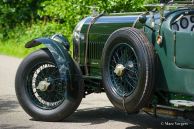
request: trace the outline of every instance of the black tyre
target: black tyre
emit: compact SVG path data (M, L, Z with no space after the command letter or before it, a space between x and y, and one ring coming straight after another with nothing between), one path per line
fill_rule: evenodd
M72 81L74 82L73 87L69 84L65 83L61 80L59 71L48 49L42 49L33 53L26 57L20 65L17 72L15 82L15 86L16 94L20 104L27 113L36 120L47 121L58 121L62 120L72 114L76 110L80 103L83 97L84 89L80 71L73 61L74 66L70 66L73 67L76 77L74 77Z
M104 87L107 95L110 100L114 106L121 110L123 110L129 113L134 113L139 111L143 107L149 104L151 98L155 80L154 76L155 72L155 68L154 65L155 61L154 53L152 45L141 31L133 28L123 28L116 31L111 35L107 41L103 50L102 61L102 71Z

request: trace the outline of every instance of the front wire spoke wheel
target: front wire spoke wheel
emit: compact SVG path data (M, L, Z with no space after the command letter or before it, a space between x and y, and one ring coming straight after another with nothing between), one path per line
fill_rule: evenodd
M53 53L46 48L43 48L32 53L23 60L20 65L18 69L16 74L15 85L16 95L21 106L25 111L27 113L36 120L47 121L59 121L63 120L71 115L79 106L84 94L84 84L81 73L77 64L73 61L68 52L64 52L64 59L63 66L68 68L61 70L60 66L52 55ZM61 72L63 72L63 77Z
M61 77L57 68L54 64L50 64L44 63L43 64L39 64L36 66L34 68L30 74L29 75L27 82L27 91L33 103L38 107L42 109L46 109L49 110L53 109L57 107L62 103L65 98L65 85L63 85L63 83L61 79L57 79Z

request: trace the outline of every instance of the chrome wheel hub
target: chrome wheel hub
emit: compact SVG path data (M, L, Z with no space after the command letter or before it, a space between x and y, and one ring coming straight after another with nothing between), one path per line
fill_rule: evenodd
M121 64L118 64L115 68L114 72L118 77L119 75L119 77L123 75L125 67Z
M50 84L48 81L47 77L44 81L40 81L37 87L35 88L40 90L43 91L47 91L48 88Z

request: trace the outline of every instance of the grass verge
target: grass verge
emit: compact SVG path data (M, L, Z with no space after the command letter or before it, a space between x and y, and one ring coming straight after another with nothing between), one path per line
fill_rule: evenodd
M1 54L23 58L32 52L45 46L42 46L44 45L33 48L28 49L24 47L25 43L35 38L42 37L47 37L52 35L56 33L60 33L66 35L68 39L70 39L71 42L71 35L72 33L70 29L64 27L66 26L53 22L47 23L45 24L40 22L37 23L30 26L24 25L18 26L13 29L8 31L6 38L7 39L0 38L0 54Z
M4 55L15 56L13 57L23 58L25 57L32 52L40 48L41 47L37 47L29 49L28 49L24 47L24 44L19 44L12 42L8 41L6 42L2 42L1 40L0 45L0 54Z

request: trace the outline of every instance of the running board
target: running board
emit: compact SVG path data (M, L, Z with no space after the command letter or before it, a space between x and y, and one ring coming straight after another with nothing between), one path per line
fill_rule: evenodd
M158 115L163 115L168 116L179 117L177 116L182 117L184 117L182 118L188 119L192 121L194 121L194 110L193 108L189 109L174 108L174 107L159 105L157 105L153 107L146 107L141 110L150 115L156 116L154 117L158 117Z

